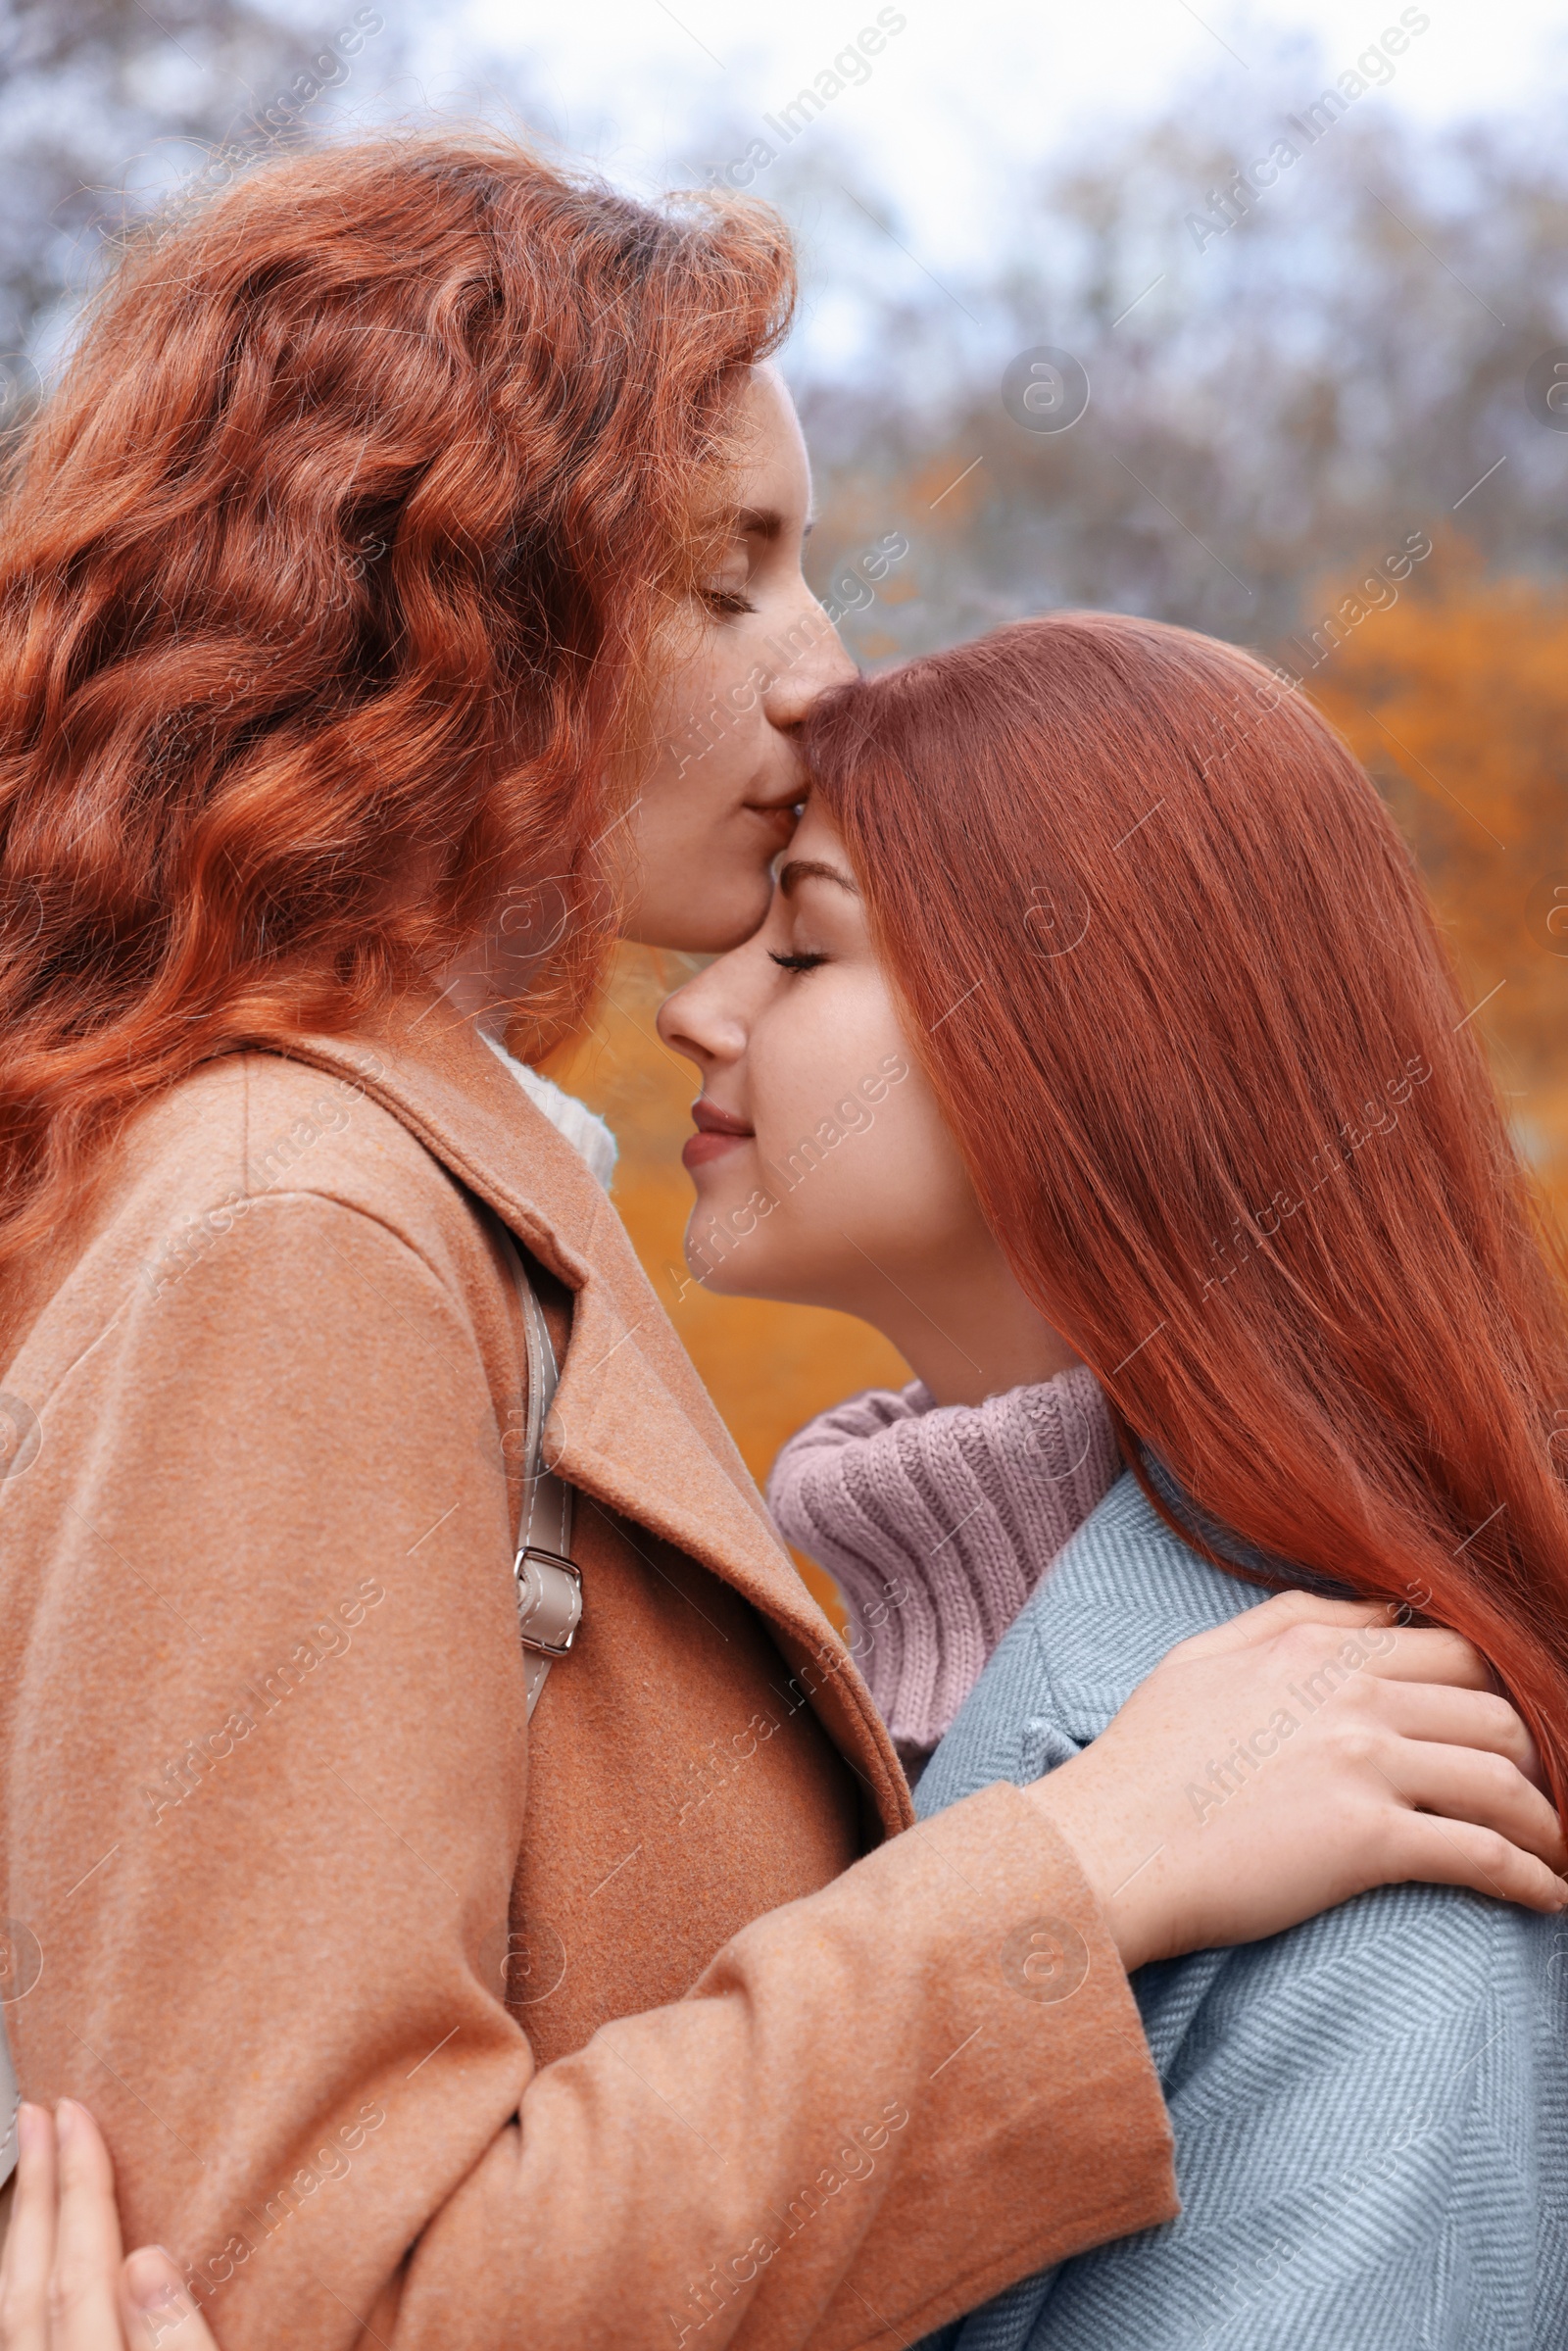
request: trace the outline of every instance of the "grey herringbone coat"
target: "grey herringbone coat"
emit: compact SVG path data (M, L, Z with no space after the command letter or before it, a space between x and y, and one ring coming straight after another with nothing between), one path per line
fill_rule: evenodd
M1373 1891L1271 1940L1148 1967L1133 1982L1175 2128L1181 2217L1048 2271L930 2339L947 2351L1560 2351L1568 2341L1568 1926L1465 1891L1415 1885ZM1063 1551L1006 1635L918 1785L915 1809L925 1817L992 1780L1026 1782L1080 1750L1172 1645L1267 1596L1211 1566L1169 1531L1126 1473Z

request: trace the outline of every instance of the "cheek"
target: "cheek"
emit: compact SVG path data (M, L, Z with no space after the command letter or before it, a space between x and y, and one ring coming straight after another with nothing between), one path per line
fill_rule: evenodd
M752 1045L749 1102L758 1143L711 1167L692 1228L694 1241L708 1234L712 1287L848 1306L864 1294L873 1265L888 1272L924 1267L964 1234L977 1213L964 1171L922 1076L912 1064L881 989L828 985L808 999L805 988ZM775 1203L763 1216L754 1216L747 1206L760 1184Z
M666 689L655 769L645 789L645 809L661 829L697 835L733 808L735 779L747 771L763 722L760 692L754 675L754 652L748 634L734 629L674 670Z
M794 820L784 811L764 817L744 805L759 781L774 786L779 750L768 727L751 662L726 649L725 660L687 666L677 677L666 700L666 724L630 819L614 833L610 853L617 866L616 881L637 909L631 934L653 945L704 952L726 952L751 934L764 917L771 894L770 861L787 846Z
M890 1083L881 1101L866 1105L867 1125L855 1132L841 1114L817 1133L822 1154L807 1182L797 1182L781 1208L795 1208L803 1229L809 1227L821 1251L843 1266L846 1279L858 1284L870 1262L890 1273L902 1267L919 1269L952 1244L972 1213L972 1195L960 1162L924 1079L903 1054L906 1075ZM835 1126L842 1139L835 1145L826 1140Z
M749 1107L762 1156L785 1167L792 1157L826 1162L853 1146L858 1153L869 1148L893 1100L907 1084L885 1087L885 1071L908 1065L886 994L872 970L851 965L832 965L795 982L755 1030L748 1059Z

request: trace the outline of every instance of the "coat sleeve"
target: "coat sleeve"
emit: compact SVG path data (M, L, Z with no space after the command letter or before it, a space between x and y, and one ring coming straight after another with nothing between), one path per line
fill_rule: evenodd
M603 2028L586 2047L542 2068L492 1987L522 1838L527 1746L503 1461L482 1359L461 1297L408 1241L368 1214L318 1194L258 1197L193 1269L153 1297L136 1288L41 1402L42 1446L0 1495L5 1592L0 1736L7 1911L39 1964L7 2012L25 2094L82 2097L105 2122L122 2185L127 2243L161 2239L187 2265L225 2351L383 2343L396 2351L895 2344L1063 2253L1157 2221L1174 2210L1168 2129L1126 1978L1072 1858L1014 1788L994 1788L882 1846L815 1896L757 1920L720 1951L684 2000ZM1043 2003L1018 1959L1045 1931L1069 1957L1055 1999Z

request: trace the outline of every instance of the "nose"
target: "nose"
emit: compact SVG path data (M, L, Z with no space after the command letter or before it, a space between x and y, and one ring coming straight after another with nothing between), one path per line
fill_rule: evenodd
M797 728L822 694L857 677L858 671L822 606L810 594L802 581L800 598L786 626L771 639L779 658L762 700L764 713L773 726L783 731Z
M670 1050L694 1063L702 1073L705 1087L713 1072L733 1066L744 1054L749 1037L748 999L743 962L746 947L719 957L664 1000L660 1007L656 1023L660 1037Z

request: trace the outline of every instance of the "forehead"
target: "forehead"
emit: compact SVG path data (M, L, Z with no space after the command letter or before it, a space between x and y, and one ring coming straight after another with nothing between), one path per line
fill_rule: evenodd
M808 799L805 810L787 853L788 857L800 859L815 859L848 867L840 833L815 799Z
M780 374L770 362L753 367L737 399L742 430L739 470L739 503L744 507L770 508L789 515L805 516L810 497L809 471L805 444L792 400Z

